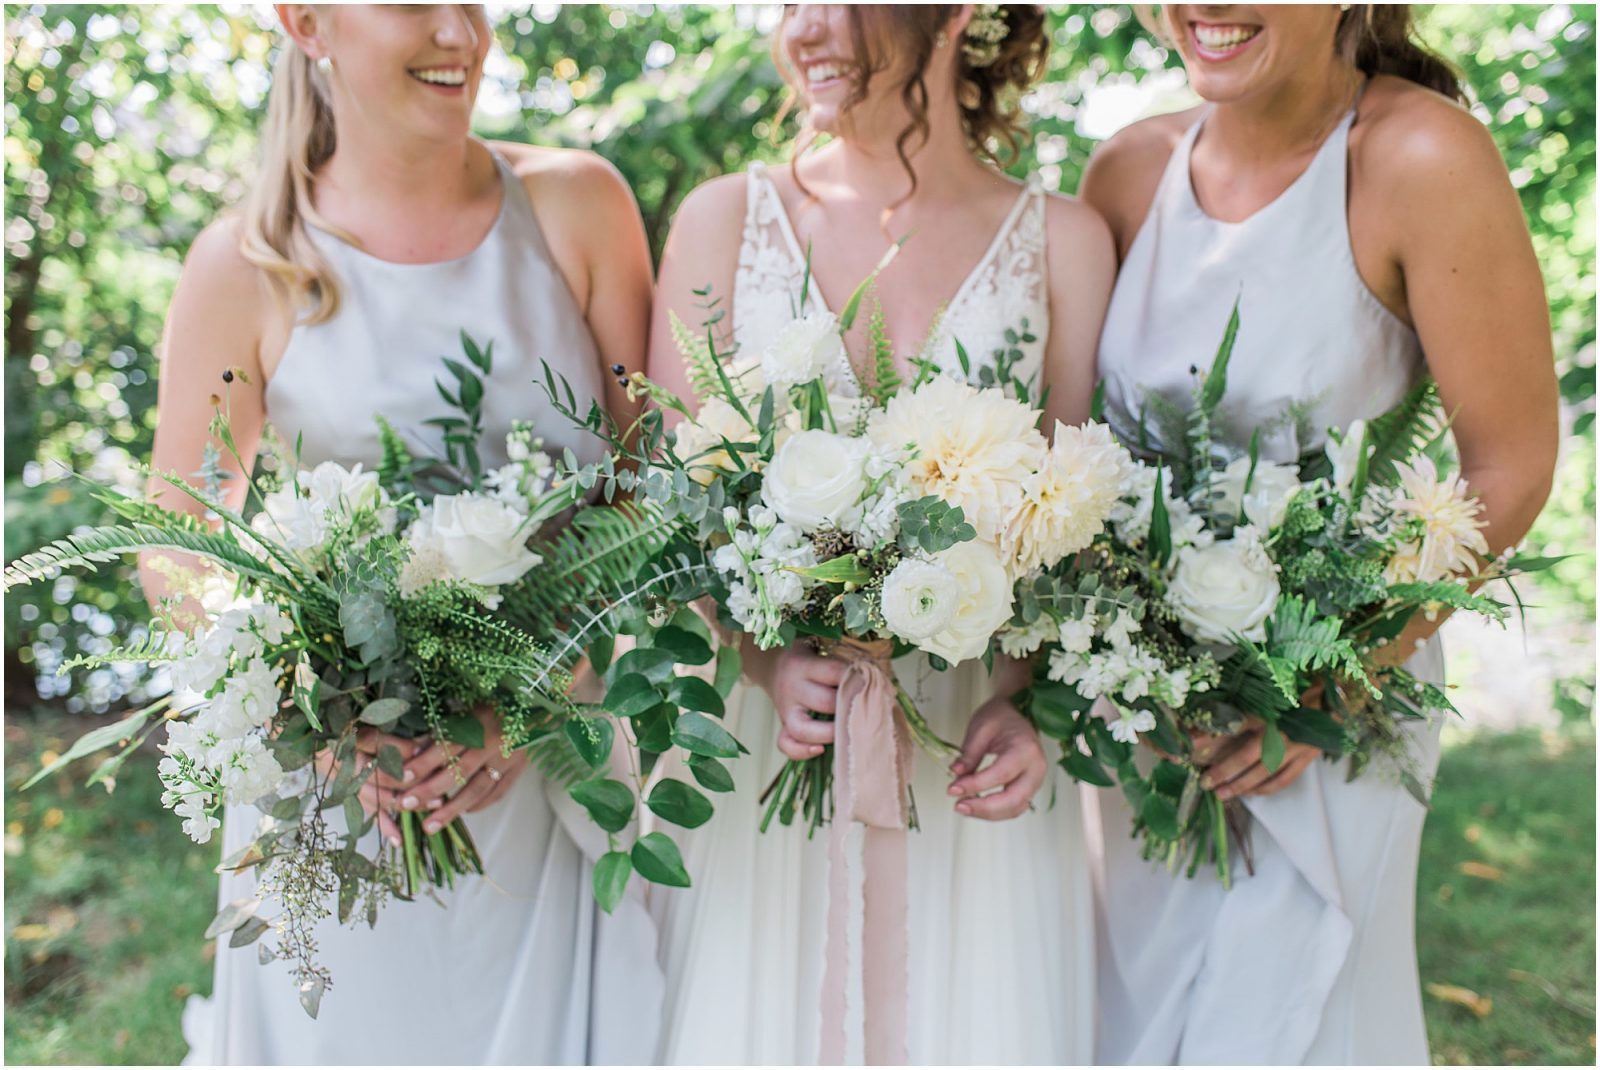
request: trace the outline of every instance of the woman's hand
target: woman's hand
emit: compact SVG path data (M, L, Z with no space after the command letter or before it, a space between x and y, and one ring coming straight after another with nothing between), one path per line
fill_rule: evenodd
M1252 715L1241 732L1228 736L1191 735L1194 745L1192 756L1196 763L1207 768L1201 783L1202 788L1214 791L1223 802L1246 795L1263 796L1275 794L1292 784L1323 753L1319 747L1285 738L1285 752L1283 760L1276 772L1269 771L1261 760L1264 723ZM1301 706L1314 707L1321 701L1322 689L1320 684L1305 692L1301 700Z
M838 689L848 669L844 661L825 657L802 647L784 649L777 657L773 666L769 691L783 727L777 741L778 750L794 761L803 761L822 755L825 746L834 743L835 728L833 722L818 720L813 714L836 715Z
M1024 812L1047 775L1048 763L1036 729L1007 698L996 696L979 708L970 721L960 755L950 768L957 777L948 790L950 795L959 796L955 809L963 815L993 821L1010 819ZM994 755L994 761L985 768L982 764L987 756Z
M484 726L485 746L472 748L437 740L427 741L425 748L406 761L400 803L401 810L431 810L423 830L430 834L437 832L464 813L482 810L497 802L524 772L529 762L524 755L502 755L502 738L494 710L480 705L473 713Z
M381 835L397 847L401 841L401 834L393 815L400 807L400 791L416 777L406 772L401 779L391 778L379 768L374 768L372 775L363 783L358 796L367 815L376 818ZM403 761L423 752L429 744L427 740L409 739L384 733L369 725L357 729L355 760L359 772L376 762L379 751L386 746L395 747Z

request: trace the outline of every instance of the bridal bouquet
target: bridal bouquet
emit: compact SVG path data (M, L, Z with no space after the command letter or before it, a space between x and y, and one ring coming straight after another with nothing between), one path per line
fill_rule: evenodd
M1120 469L1102 463L1107 453L1122 454L1103 427L1058 428L1054 447L1037 428L1041 415L998 361L1006 389L980 390L923 362L910 382L895 370L880 310L867 323L873 358L869 376L858 382L843 342L872 278L856 290L839 318L822 311L793 317L761 354L731 355L675 323L695 394L695 407L638 375L628 385L658 405L633 443L643 497L684 522L675 551L704 564L699 593L712 596L722 624L767 649L804 638L828 655L874 664L907 733L936 753L954 750L934 734L888 668L891 656L923 650L941 667L990 656L992 637L1012 617L1014 584L1022 577L1088 545L1115 502ZM812 760L788 763L768 791L764 828L775 815L786 825L803 812L812 830L832 819L832 750ZM685 419L672 431L665 431L659 412L672 409Z
M104 497L125 522L75 535L13 563L4 573L7 588L132 553L159 551L194 556L221 568L203 577L160 558L178 593L202 605L204 619L187 631L176 626L172 604L149 638L88 660L166 663L174 686L170 696L120 722L90 732L35 780L87 754L119 747L90 777L107 783L140 741L165 726L159 768L164 800L197 844L210 841L224 806L255 805L264 816L253 844L223 861L223 869L258 868L258 898L225 907L206 932L239 947L275 930L277 948L261 947L260 960L290 959L305 1009L314 1016L331 978L315 961L314 925L335 910L341 923L360 915L373 925L388 895L408 899L485 868L462 820L429 834L426 812L400 811L401 845L362 845L373 824L358 795L375 770L400 778L405 754L385 744L371 758L357 750L357 731L365 725L406 739L427 736L481 748L491 710L508 749L522 747L547 772L573 781L587 777L590 726L568 694L582 645L567 634L569 621L603 621L606 603L661 546L652 519L635 507L589 507L556 536L540 529L578 501L578 484L554 480L555 466L528 424L516 424L506 443L507 464L486 469L480 459L482 385L493 356L462 335L468 362L448 361L456 390L440 389L456 412L435 422L444 431L445 458L416 458L380 417L383 459L376 472L324 462L306 470L292 456L246 483L246 514L225 506L221 452L209 446L197 488L175 474L159 473L171 489L200 503L218 524L140 498ZM220 401L211 434L243 466ZM275 920L257 915L262 903L283 908ZM343 831L329 824L332 810L343 812Z
M1481 509L1461 479L1442 474L1438 457L1444 433L1433 384L1421 382L1391 413L1332 432L1325 450L1285 465L1260 459L1255 437L1247 451L1230 451L1210 435L1239 323L1236 308L1217 356L1188 410L1159 411L1167 454L1131 466L1107 528L1083 558L1042 575L1023 594L1007 645L1020 652L1046 646L1028 702L1038 724L1065 744L1064 768L1078 779L1104 787L1121 782L1147 854L1193 873L1208 860L1226 885L1230 878L1230 827L1236 836L1244 815L1201 785L1205 770L1193 760L1191 734L1230 735L1260 721L1263 765L1274 772L1284 759L1286 738L1317 746L1330 758L1349 758L1352 778L1381 756L1393 761L1405 786L1425 804L1426 790L1407 762L1407 726L1451 706L1444 692L1382 655L1416 614L1460 609L1503 620L1507 608L1474 590L1481 583L1540 568L1548 562L1504 556L1485 567ZM1141 739L1153 744L1157 760L1147 774L1134 759Z

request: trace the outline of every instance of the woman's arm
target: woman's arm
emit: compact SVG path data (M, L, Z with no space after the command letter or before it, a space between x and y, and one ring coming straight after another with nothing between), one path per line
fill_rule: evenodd
M225 484L224 503L236 509L243 505L247 473L210 433L210 424L220 400L245 466L252 466L265 419L261 348L263 338L271 332L267 319L275 303L260 272L240 255L235 222L226 219L208 226L191 245L165 324L158 382L158 411L151 464L158 471L173 472L194 483L209 443L221 454L221 467L230 474ZM185 574L194 575L200 563L187 556L151 552L140 556L139 572L145 595L153 609L164 599L185 594ZM166 508L201 516L204 507L161 479L152 477L146 492ZM185 627L200 623L196 605L189 601L179 612ZM233 370L233 382L224 383L224 373Z

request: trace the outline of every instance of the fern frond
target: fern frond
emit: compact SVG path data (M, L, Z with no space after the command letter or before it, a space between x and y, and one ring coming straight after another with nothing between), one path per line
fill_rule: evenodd
M576 751L565 732L553 731L524 745L521 749L537 772L558 787L564 789L592 775L593 770Z
M685 360L688 380L696 396L702 398L710 397L719 391L719 378L716 364L717 358L705 340L692 331L674 311L669 310L669 328L674 342Z
M181 655L171 653L166 646L170 632L151 632L140 641L116 648L101 654L80 654L63 662L57 669L57 675L63 675L80 668L92 669L115 663L154 663L176 661Z
M1441 412L1437 386L1431 378L1424 378L1411 389L1399 403L1383 415L1370 421L1367 426L1368 440L1372 450L1368 465L1368 478L1373 484L1391 486L1397 482L1396 465L1408 461L1427 446L1438 434Z
M190 554L211 560L240 576L281 589L288 587L285 578L231 539L215 532L173 529L141 523L100 527L59 540L12 563L4 572L4 586L6 590L45 578L55 569L83 568L94 572L96 565L115 561L128 554L151 550L166 550Z
M1506 614L1506 607L1497 600L1471 591L1458 583L1449 581L1440 581L1431 583L1410 583L1393 585L1388 590L1388 595L1391 600L1410 605L1432 605L1480 613L1495 619L1502 619Z
M872 310L868 322L868 336L871 358L869 393L881 405L901 389L901 378L894 364L892 343L888 337L886 319L881 302L874 288Z

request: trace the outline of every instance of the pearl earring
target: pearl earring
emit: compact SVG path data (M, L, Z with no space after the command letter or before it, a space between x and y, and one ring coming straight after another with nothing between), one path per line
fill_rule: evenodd
M331 57L325 55L316 59L316 66L318 70L323 76L327 76L331 74L333 64L332 63Z
M948 36L944 31L940 31L937 35L936 40L936 47L941 48L945 47L948 43Z

